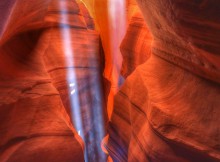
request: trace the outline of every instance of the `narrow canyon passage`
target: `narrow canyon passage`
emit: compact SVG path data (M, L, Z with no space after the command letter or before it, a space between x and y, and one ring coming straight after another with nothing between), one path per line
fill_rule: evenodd
M179 0L0 0L0 149L0 162L129 162L220 162L220 56L220 1L214 0L193 0L189 1Z

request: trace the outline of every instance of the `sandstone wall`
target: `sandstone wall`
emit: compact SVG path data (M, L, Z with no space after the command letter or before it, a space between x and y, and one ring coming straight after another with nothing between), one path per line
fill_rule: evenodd
M193 162L197 161L208 162L215 162L220 161L219 137L219 118L220 112L218 108L220 104L219 99L220 95L219 78L219 34L219 1L186 1L180 0L176 1L142 0L137 0L141 9L148 27L153 37L152 48L152 55L145 63L137 67L132 74L128 76L124 84L115 97L113 114L109 124L109 139L107 147L111 156L114 161L148 161L159 162L164 161L175 162L179 161L184 162ZM141 49L137 44L135 47Z

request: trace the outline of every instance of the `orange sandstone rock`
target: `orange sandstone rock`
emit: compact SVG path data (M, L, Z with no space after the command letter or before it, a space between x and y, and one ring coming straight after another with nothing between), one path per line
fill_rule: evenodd
M197 161L204 162L215 162L220 161L219 137L219 119L220 113L219 109L220 103L219 99L220 95L219 76L219 59L218 50L220 49L218 41L220 36L218 31L220 22L219 15L219 1L193 1L173 0L169 1L149 0L138 0L139 5L145 18L145 20L153 37L152 48L152 56L143 64L137 67L135 71L126 79L125 83L115 97L114 110L109 126L109 139L107 148L114 161L143 161L160 162L164 161L168 162L193 162Z

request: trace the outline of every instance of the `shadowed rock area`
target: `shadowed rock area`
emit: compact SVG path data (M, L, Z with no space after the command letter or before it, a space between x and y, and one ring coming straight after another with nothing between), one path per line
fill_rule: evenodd
M1 0L0 5L0 136L0 162L106 162L220 162L220 156L220 56L220 0L193 0L189 1L179 0L47 0Z
M56 0L38 1L23 1L1 3L1 7L6 9L0 11L3 13L5 20L1 22L1 32L4 29L0 42L0 87L1 91L0 100L0 133L1 140L0 145L0 161L7 161L11 162L18 161L63 161L68 162L77 161L84 161L84 151L86 150L86 157L91 161L105 161L105 156L100 154L101 150L100 145L102 138L101 133L94 125L98 122L105 122L104 116L106 112L102 111L104 105L102 98L102 67L100 63L102 58L100 52L100 41L98 33L94 31L94 26L86 11L85 7L81 5L82 13L76 1L60 1ZM80 129L76 131L76 117L73 110L81 108L78 115L83 117ZM75 98L71 95L73 92L77 94L78 105L74 107L72 102ZM84 143L78 133L81 131L84 136ZM71 88L71 84L77 85L77 89ZM102 113L99 118L96 113Z
M107 147L114 161L132 161L160 162L164 161L168 162L193 162L197 161L204 162L215 162L220 161L219 134L219 117L220 113L219 109L220 103L219 99L220 95L219 78L219 40L219 2L214 0L210 1L188 1L179 0L175 1L143 0L137 0L142 11L149 30L152 34L153 38L152 47L152 55L145 63L137 67L133 73L128 76L124 84L115 97L113 113L109 126L109 139ZM142 50L140 46L136 45L136 49ZM127 49L131 46L128 44ZM128 61L131 56L129 55Z

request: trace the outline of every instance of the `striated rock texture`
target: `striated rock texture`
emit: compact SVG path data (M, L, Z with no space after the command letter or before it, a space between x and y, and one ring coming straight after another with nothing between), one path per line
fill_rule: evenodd
M53 22L66 21L61 28L54 27L47 30L45 34L48 39L47 42L48 46L44 56L46 67L47 70L53 80L53 83L59 92L64 105L71 117L77 131L82 136L85 143L86 154L86 161L105 161L105 156L101 149L100 144L105 133L106 117L107 115L103 101L102 66L103 59L100 52L100 39L98 33L94 29L93 21L85 7L81 2L80 6L72 1L52 1L48 11L52 14L47 18ZM55 15L60 12L61 14L58 20ZM96 123L100 123L97 127ZM79 10L83 8L83 11Z
M94 30L95 28L94 20L91 16L87 8L83 2L81 1L79 2L78 2L81 12L87 25L87 28L90 29Z
M120 48L123 59L121 71L122 74L125 78L132 73L137 66L143 63L149 58L151 53L151 49L152 37L147 27L142 15L140 11L137 11L132 17L129 24L126 34L121 44Z
M220 142L219 125L220 107L219 62L218 50L220 49L219 39L220 35L219 30L220 19L219 12L220 1L194 1L172 0L168 1L150 0L137 0L142 11L150 31L153 35L152 52L151 58L143 64L137 67L135 71L128 77L120 90L115 97L114 109L112 117L109 123L109 139L107 148L114 161L129 161L134 162L139 161L164 162L215 162L220 161Z
M84 134L86 141L86 149L89 142L90 148L87 152L90 159L94 161L103 160L99 156L99 149L100 141L95 139L101 139L101 133L94 125L95 122L103 122L101 88L98 83L102 82L100 65L101 57L99 51L99 35L94 31L90 20L85 20L86 12L81 13L77 3L73 0L69 1L47 0L46 1L22 0L12 4L14 7L9 17L5 17L1 29L5 26L5 29L0 40L0 139L0 161L14 162L17 161L21 162L32 161L59 162L63 161L68 162L76 161L79 162L84 161L83 142L72 125L65 109L72 115L70 104L76 105L72 110L81 107L81 112L78 114L82 121L82 129L81 134ZM1 8L7 7L8 3L1 3ZM77 102L74 96L68 97L72 94L79 96Z
M220 83L220 75L219 71L220 67L219 46L219 34L220 36L219 27L220 22L219 11L220 7L218 1L214 0L209 1L205 0L195 0L188 2L181 0L172 0L168 2L164 1L165 2L151 1L139 0L139 5L142 10L150 30L154 36L153 51L154 54L183 68L207 79Z

